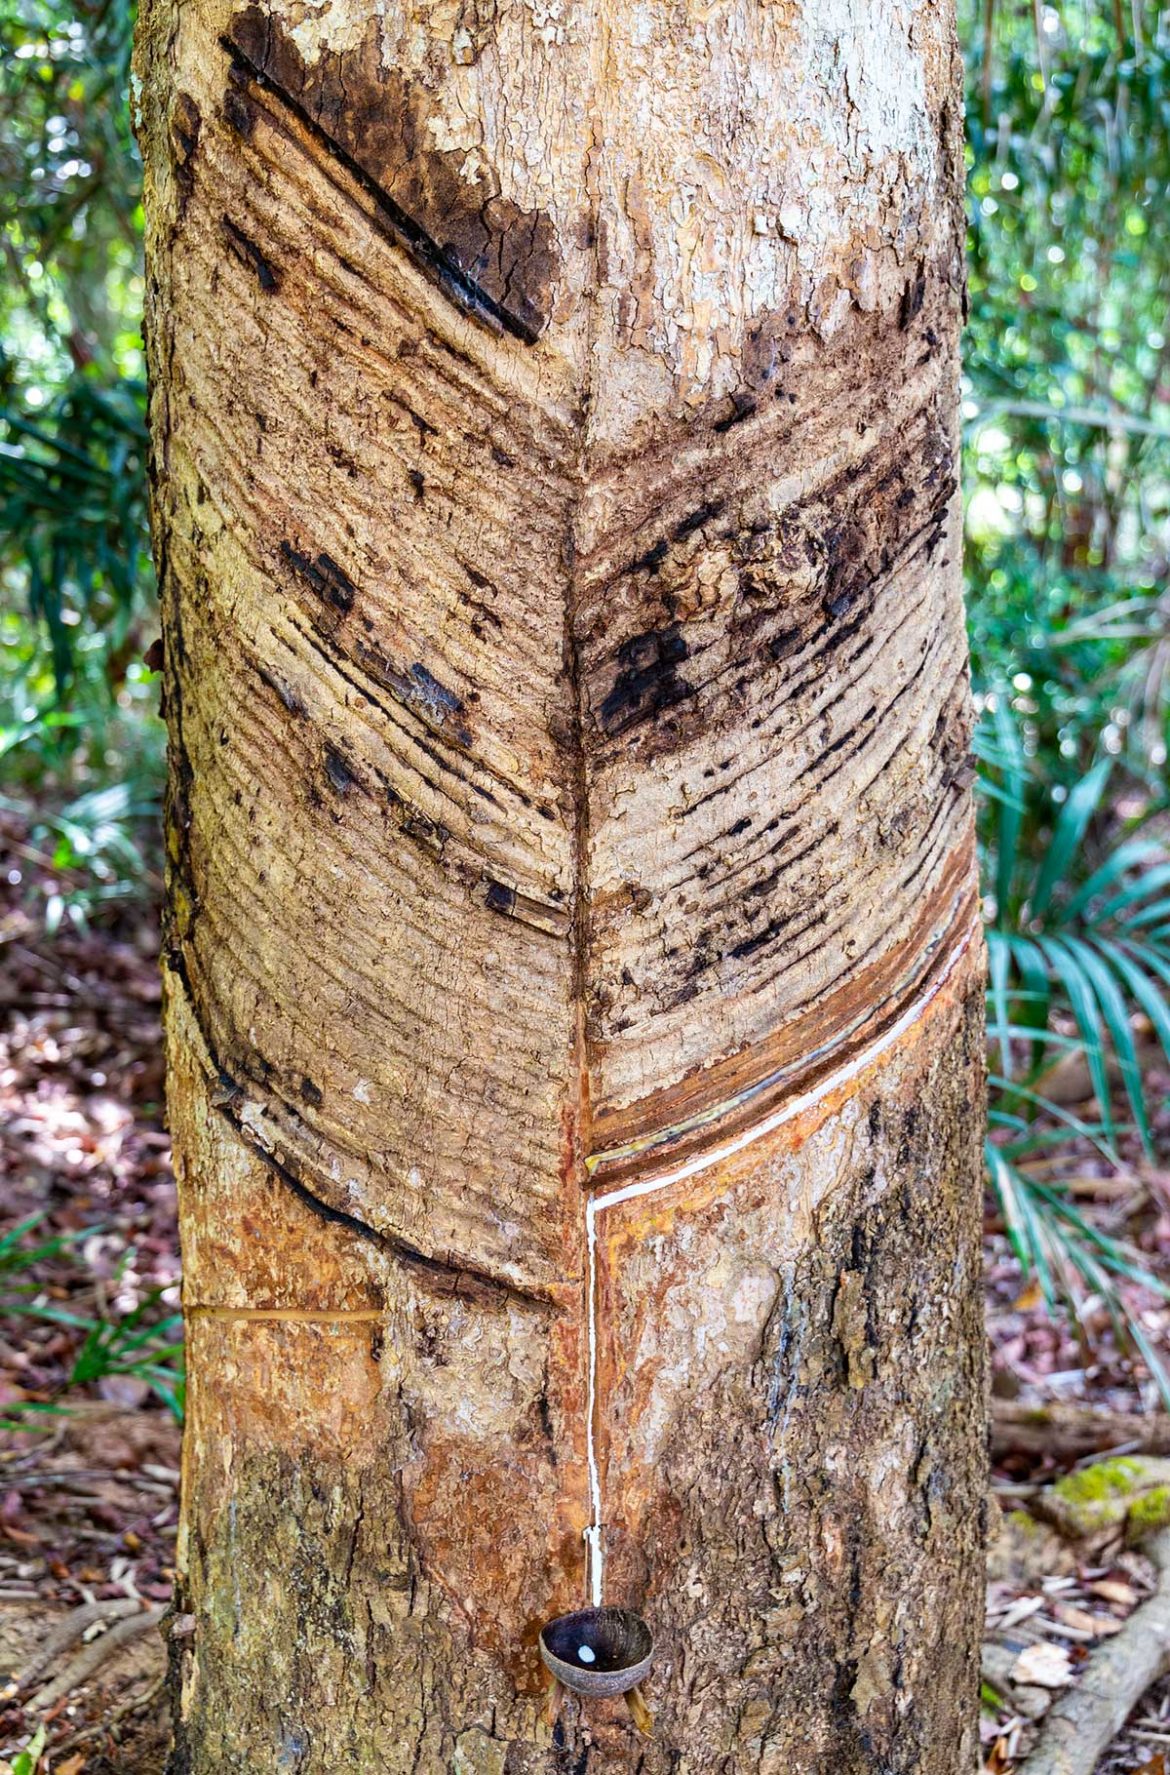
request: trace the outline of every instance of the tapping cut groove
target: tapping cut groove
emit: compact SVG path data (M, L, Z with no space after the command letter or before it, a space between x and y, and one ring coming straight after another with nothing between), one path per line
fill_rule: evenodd
M185 1314L215 1321L274 1322L313 1324L382 1323L387 1316L384 1309L353 1309L311 1310L291 1308L228 1307L202 1304L184 1306Z
M626 1109L596 1115L593 1132L608 1136L585 1157L586 1176L593 1185L624 1175L650 1154L718 1139L719 1132L751 1115L757 1121L842 1053L879 1036L883 1027L926 986L958 933L967 930L976 916L967 845L944 874L936 894L904 942L880 955L868 971L865 957L858 958L852 977L822 1005L760 1039L748 1049Z

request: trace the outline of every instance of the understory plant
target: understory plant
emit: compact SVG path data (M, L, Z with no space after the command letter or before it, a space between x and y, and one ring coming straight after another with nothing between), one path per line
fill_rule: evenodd
M0 1407L0 1428L29 1430L68 1406L72 1389L114 1377L135 1379L145 1384L181 1422L185 1404L185 1376L181 1313L165 1306L163 1288L153 1288L125 1312L84 1313L55 1299L34 1271L52 1263L59 1273L85 1289L91 1279L80 1263L76 1248L81 1239L91 1237L95 1229L36 1237L45 1217L39 1213L25 1217L0 1237L0 1321L31 1320L59 1325L76 1334L77 1341L64 1388L51 1400L18 1400Z
M1018 1258L1051 1303L1101 1298L1170 1401L1166 1376L1135 1298L1167 1298L1166 1287L1126 1239L1101 1229L1102 1215L1080 1209L1069 1185L1087 1153L1102 1169L1128 1166L1153 1153L1161 1108L1150 1079L1170 1042L1170 832L1165 807L1170 642L1167 567L1170 556L1170 353L1165 296L1170 220L1162 195L1170 174L1170 21L1162 10L1114 7L1110 0L1071 0L1025 8L1000 0L960 0L960 30L966 53L970 319L965 340L963 426L967 583L973 667L980 694L978 805L990 972L988 1022L992 1075L987 1157L989 1179Z
M1125 1139L1153 1161L1155 1142L1148 1078L1150 1052L1157 1051L1170 1067L1170 847L1155 833L1161 809L1131 788L1128 816L1123 767L1106 752L1071 783L1052 783L1028 753L1021 724L1006 691L987 696L977 746L981 764L981 840L989 969L988 1028L991 1062L987 1167L1013 1247L1025 1271L1036 1277L1050 1306L1092 1293L1103 1299L1127 1341L1135 1345L1170 1405L1170 1379L1140 1316L1117 1286L1127 1280L1170 1302L1170 1289L1126 1241L1109 1236L1078 1208L1059 1182L1075 1151L1090 1151L1115 1169L1126 1166ZM1083 1062L1085 1089L1072 1095L1092 1108L1078 1113L1056 1094L1056 1077Z

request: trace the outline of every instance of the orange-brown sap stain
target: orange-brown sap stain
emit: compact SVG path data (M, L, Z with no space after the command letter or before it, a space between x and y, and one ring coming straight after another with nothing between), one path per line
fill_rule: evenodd
M306 1311L355 1310L382 1306L381 1257L365 1240L312 1212L245 1142L215 1104L219 1088L185 997L173 982L168 987L168 1114L176 1151L176 1170L183 1220L184 1298L185 1307L299 1308Z
M260 1160L250 1159L246 1176L236 1178L243 1191L202 1201L189 1217L186 1236L192 1257L184 1278L186 1307L234 1305L258 1309L269 1307L324 1312L381 1308L383 1296L377 1273L379 1264L359 1237L313 1214L292 1196L287 1186L264 1169ZM224 1301L224 1281L231 1278L233 1300Z
M580 1532L563 1517L556 1466L541 1449L519 1442L494 1452L477 1438L425 1437L420 1459L403 1469L404 1498L416 1547L428 1578L441 1584L468 1621L475 1643L498 1657L510 1669L521 1693L536 1693L546 1684L535 1645L540 1625L551 1616L577 1606L580 1598Z
M215 1319L196 1314L187 1325L192 1373L215 1379L193 1389L191 1434L202 1447L218 1444L231 1460L247 1449L272 1449L290 1456L364 1464L385 1456L387 1417L380 1401L382 1381L369 1324Z

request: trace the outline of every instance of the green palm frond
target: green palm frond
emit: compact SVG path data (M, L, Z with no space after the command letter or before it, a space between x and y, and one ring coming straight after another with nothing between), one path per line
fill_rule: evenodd
M1170 1377L1125 1283L1168 1301L1170 1291L1129 1244L1104 1233L1055 1182L1040 1177L1075 1141L1086 1142L1113 1167L1121 1163L1114 1085L1118 1085L1144 1152L1154 1154L1152 1111L1136 1030L1143 1020L1170 1062L1170 849L1154 835L1149 806L1140 820L1118 817L1118 793L1126 778L1115 757L1102 752L1072 782L1054 783L1045 761L1035 762L1009 692L1004 688L990 699L975 747L980 761L980 837L988 916L988 1031L998 1064L991 1076L986 1168L1012 1249L1026 1274L1034 1276L1049 1307L1079 1310L1087 1291L1104 1301L1123 1343L1138 1353L1170 1407ZM1097 1108L1091 1119L1053 1101L1044 1086L1054 1056L1080 1051Z
M1117 1152L1110 1074L1116 1071L1145 1152L1153 1153L1150 1107L1133 1025L1140 1013L1170 1061L1170 855L1165 846L1146 834L1118 828L1110 793L1119 769L1113 757L1103 756L1060 798L1032 767L1008 695L994 698L992 743L981 748L985 776L1001 793L982 802L983 868L995 898L989 930L989 1027L1009 1089L1036 1082L1047 1064L1054 1044L1053 1012L1064 1011L1077 1032L1110 1151ZM1020 1046L1027 1058L1020 1074Z
M24 584L31 614L47 631L59 696L73 677L77 636L99 628L109 651L118 647L149 588L145 466L147 443L144 415L144 388L135 382L104 390L82 374L70 382L34 424L17 406L0 411L0 549L9 567Z
M1126 1281L1165 1301L1170 1301L1170 1287L1155 1275L1133 1247L1106 1234L1076 1208L1060 1190L1033 1177L1003 1148L990 1139L985 1148L987 1171L1000 1207L1008 1240L1024 1273L1035 1277L1050 1310L1065 1306L1076 1314L1081 1308L1084 1288L1098 1296L1108 1310L1123 1343L1132 1344L1147 1367L1166 1409L1170 1409L1170 1374L1141 1317L1118 1287Z

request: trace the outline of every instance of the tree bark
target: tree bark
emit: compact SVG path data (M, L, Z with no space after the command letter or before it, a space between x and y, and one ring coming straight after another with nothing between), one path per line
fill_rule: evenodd
M135 79L147 183L155 507L170 729L168 1031L191 1369L171 1770L585 1775L588 1770L951 1774L974 1764L984 1440L978 1227L982 1000L954 463L963 230L958 59L946 0L396 0L391 4L146 0ZM566 1703L550 1721L536 1639L543 1622L598 1595L644 1613L656 1637L653 1741L638 1738L620 1702Z

